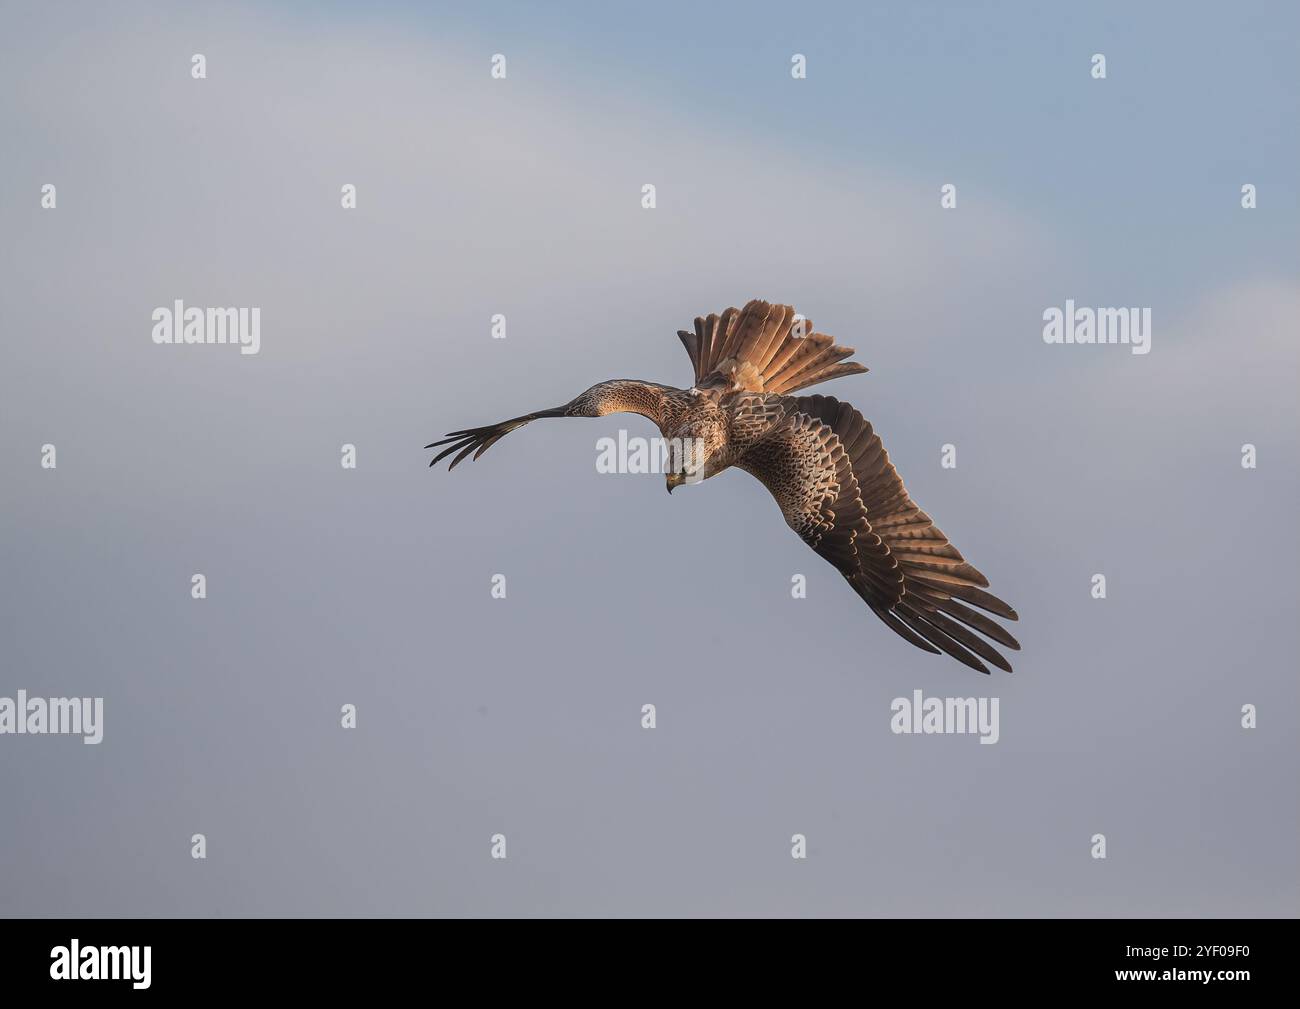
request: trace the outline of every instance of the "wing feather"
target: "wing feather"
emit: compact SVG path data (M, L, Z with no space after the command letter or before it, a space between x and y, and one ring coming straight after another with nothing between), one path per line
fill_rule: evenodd
M873 428L856 409L829 396L782 398L788 404L786 418L749 449L735 465L755 475L773 494L787 521L814 550L834 565L879 618L908 642L929 652L945 653L973 669L988 673L987 663L1010 672L1010 663L985 638L1014 651L1020 643L1004 628L966 603L1008 620L1017 620L1015 610L985 590L989 583L911 499Z
M453 469L470 455L476 460L505 435L537 419L560 417L597 417L619 412L637 413L649 418L663 431L674 415L684 409L681 399L685 394L680 390L667 386L630 379L619 379L597 384L563 406L538 411L495 424L452 432L425 447L447 446L432 459L429 465L433 466L448 456L456 453L447 470Z

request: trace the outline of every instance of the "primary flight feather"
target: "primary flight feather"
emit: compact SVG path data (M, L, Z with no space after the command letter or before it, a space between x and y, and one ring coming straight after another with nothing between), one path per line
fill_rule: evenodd
M599 383L563 406L531 413L493 425L454 432L426 448L444 447L429 465L453 454L452 469L472 452L475 459L506 434L534 420L547 417L596 417L622 411L649 417L671 443L697 449L677 454L666 479L668 490L693 479L706 479L733 466L754 475L772 494L791 528L815 551L838 569L852 588L885 624L916 647L936 654L942 652L985 674L986 662L1010 672L1009 662L989 642L1018 651L1017 639L985 613L1017 621L1013 608L986 590L989 581L965 559L907 493L878 436L855 408L832 397L791 395L826 380L868 370L855 362L842 363L854 353L794 314L792 307L756 301L695 320L693 332L678 331L694 366L694 385L689 390L626 378Z

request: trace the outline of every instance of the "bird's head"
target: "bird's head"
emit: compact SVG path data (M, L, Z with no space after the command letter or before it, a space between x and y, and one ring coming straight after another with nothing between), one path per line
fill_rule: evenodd
M667 490L671 494L674 489L682 484L699 482L709 474L706 468L708 453L703 439L696 437L678 437L667 440L665 456L665 475Z

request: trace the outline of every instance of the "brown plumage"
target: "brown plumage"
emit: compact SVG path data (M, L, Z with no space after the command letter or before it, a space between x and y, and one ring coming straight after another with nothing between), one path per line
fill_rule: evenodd
M836 346L830 336L813 332L809 321L797 319L791 307L751 301L742 312L732 307L720 314L696 319L694 333L677 331L694 365L697 388L720 379L738 382L747 391L787 394L839 376L867 372L867 368L857 363L836 364L853 354L853 349Z
M695 319L694 332L678 331L694 366L695 385L687 390L636 380L612 380L592 387L567 404L484 427L454 432L427 447L445 446L429 465L455 453L450 469L471 454L476 459L508 432L543 417L594 417L622 411L640 414L655 422L665 438L684 440L703 447L702 457L667 475L668 490L693 479L706 479L733 466L754 475L772 494L787 522L813 550L837 568L855 592L886 625L919 649L948 655L986 674L985 661L1009 672L1012 666L988 641L1018 651L1016 639L985 613L1013 621L1018 617L1011 607L985 590L989 584L909 497L877 434L856 409L829 396L790 394L830 379L868 370L855 362L843 363L854 351L817 332L788 307L751 300L745 307Z

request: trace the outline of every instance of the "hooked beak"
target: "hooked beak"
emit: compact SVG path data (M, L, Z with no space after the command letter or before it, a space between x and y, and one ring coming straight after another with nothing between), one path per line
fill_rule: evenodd
M675 473L669 473L666 478L666 482L667 490L670 495L675 487L679 486L685 481L685 477L681 474Z

